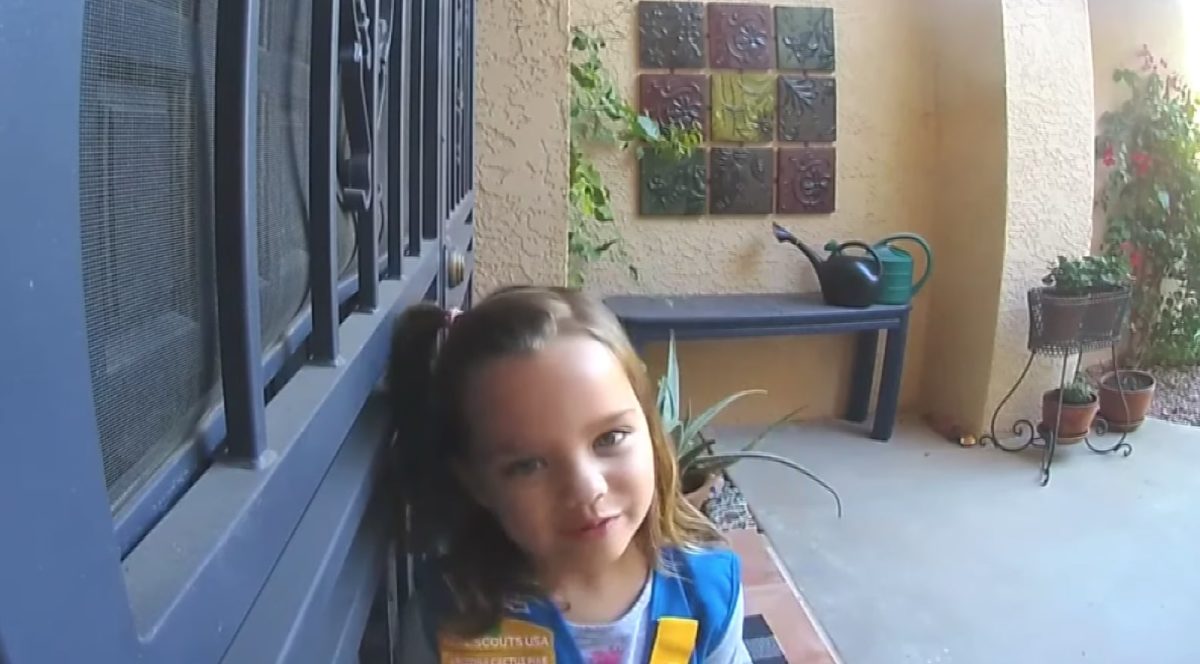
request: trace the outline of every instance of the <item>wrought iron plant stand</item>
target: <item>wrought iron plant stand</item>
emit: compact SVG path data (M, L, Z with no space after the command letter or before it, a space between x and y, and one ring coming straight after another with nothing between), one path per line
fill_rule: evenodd
M980 437L981 444L989 442L1004 451L1018 452L1031 447L1042 448L1041 486L1047 485L1062 427L1064 395L1068 382L1067 369L1074 355L1075 371L1071 378L1079 374L1084 353L1109 347L1112 355L1113 370L1117 370L1117 350L1129 315L1130 293L1128 289L1107 293L1097 293L1081 297L1058 297L1046 288L1033 288L1028 291L1029 319L1028 344L1029 356L1019 377L992 414L989 432ZM1012 426L1014 437L1025 440L1014 445L1006 445L996 436L996 424L999 414L1024 381L1038 355L1062 358L1055 422L1041 422L1036 425L1030 419L1017 419ZM1110 446L1096 446L1085 431L1082 440L1091 451L1102 454L1120 452L1127 457L1132 453L1132 447L1126 440L1128 431L1122 431L1120 439ZM1096 415L1091 427L1098 437L1109 433L1110 425L1102 415ZM1118 373L1117 388L1128 413L1128 403Z

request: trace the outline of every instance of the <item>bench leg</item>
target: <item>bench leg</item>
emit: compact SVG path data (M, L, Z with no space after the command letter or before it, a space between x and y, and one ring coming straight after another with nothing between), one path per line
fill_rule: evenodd
M864 422L867 418L874 377L879 331L872 331L859 332L856 336L852 375L851 389L846 414L846 419L854 422Z
M891 439L897 415L907 335L908 318L906 314L898 327L887 331L881 381L877 407L873 429L871 435L873 439L884 441Z

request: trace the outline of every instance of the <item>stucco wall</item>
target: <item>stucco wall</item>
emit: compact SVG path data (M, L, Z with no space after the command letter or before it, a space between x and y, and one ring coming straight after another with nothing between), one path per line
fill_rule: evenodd
M931 292L933 324L927 338L928 351L925 359L924 410L973 432L981 431L985 420L1006 241L1007 144L1006 77L1002 6L994 0L937 0L929 4L931 40L935 51L937 134L937 221L933 239L941 249L937 258L938 275Z
M1002 0L1007 94L1007 221L1004 265L987 406L996 405L1021 372L1028 326L1026 289L1037 285L1056 254L1079 255L1089 252L1094 171L1093 159L1094 98L1088 10L1085 0ZM1049 360L1038 360L1007 413L1028 416L1037 415L1042 391L1059 383L1059 365Z
M561 284L565 281L568 142L567 120L569 95L568 72L569 0L489 1L477 3L476 144L476 292L485 293L498 286L513 283Z
M901 229L923 234L934 242L937 270L928 290L916 300L901 406L945 415L977 431L1023 367L1027 318L1025 296L1057 254L1085 253L1091 237L1093 94L1091 27L1086 0L916 0L904 3L873 0L796 0L796 4L832 6L835 10L838 94L838 209L833 215L778 218L805 240L820 245L829 238L873 240ZM594 28L609 41L607 59L628 98L636 102L636 0L541 0L527 3L480 5L478 291L513 281L562 283L565 279L568 24ZM810 266L796 250L773 242L768 217L638 218L636 214L636 163L631 154L612 151L596 160L612 189L615 210L642 280L633 283L620 266L597 266L588 287L597 293L654 292L810 291L818 288ZM770 398L746 401L730 410L726 422L764 422L803 404L810 419L842 411L851 352L848 338L821 337L688 343L680 347L684 389L698 407L739 388L769 389ZM1053 363L1041 359L1005 417L1036 414L1037 396L1059 378ZM651 371L660 372L664 355L660 347L650 352Z
M920 15L897 3L872 0L794 1L797 5L831 6L835 9L838 99L838 210L828 216L780 216L777 220L819 248L829 238L874 240L897 230L930 234L933 228L934 114L931 53ZM661 293L817 290L811 267L796 249L777 244L770 234L770 217L636 218L636 164L631 154L612 153L600 161L600 168L612 187L616 211L631 253L643 276L639 284L628 279L619 267L595 270L589 288L598 292L650 292ZM681 344L680 362L685 392L698 407L740 388L766 388L771 396L747 400L729 411L727 422L766 421L804 405L804 417L821 417L842 411L850 360L849 338L813 337ZM572 0L572 23L597 29L609 42L608 63L619 78L628 99L636 101L636 2L632 0ZM902 400L911 407L919 397L930 298L923 294L914 313ZM662 348L650 353L652 371L661 371Z

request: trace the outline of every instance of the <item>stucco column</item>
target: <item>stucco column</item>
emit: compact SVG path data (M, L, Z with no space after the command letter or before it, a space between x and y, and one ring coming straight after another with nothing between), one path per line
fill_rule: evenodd
M925 408L975 433L984 430L991 412L1018 377L1027 356L1027 289L1038 285L1050 262L1059 254L1080 255L1089 252L1094 168L1092 154L1094 107L1090 30L1086 0L935 0L932 23L937 60L939 139L938 241L940 276L936 285L924 389ZM997 425L1006 429L1014 417L1037 417L1041 391L1058 384L1058 364L1040 358Z
M1007 85L1007 189L1005 254L988 401L989 409L995 406L1018 377L1025 355L1028 324L1027 289L1037 286L1056 255L1078 256L1090 252L1094 172L1094 96L1089 18L1086 0L1004 0L1002 4ZM1037 415L1042 391L1058 385L1060 370L1055 362L1042 360L1036 363L1013 402L1014 412Z
M485 294L498 286L513 283L564 284L566 275L567 195L568 184L569 26L569 0L481 0L477 1L476 134L476 293Z

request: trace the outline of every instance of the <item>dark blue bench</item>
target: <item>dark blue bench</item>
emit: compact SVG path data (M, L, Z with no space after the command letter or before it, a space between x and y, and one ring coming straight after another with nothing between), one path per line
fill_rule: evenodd
M612 296L604 301L620 320L634 345L641 352L647 343L668 340L673 331L676 340L697 339L856 333L851 389L845 419L861 423L867 419L874 379L879 333L887 331L882 373L871 437L878 440L889 440L893 432L897 411L910 310L910 305L878 305L863 309L825 306L819 294L733 294L715 295Z

